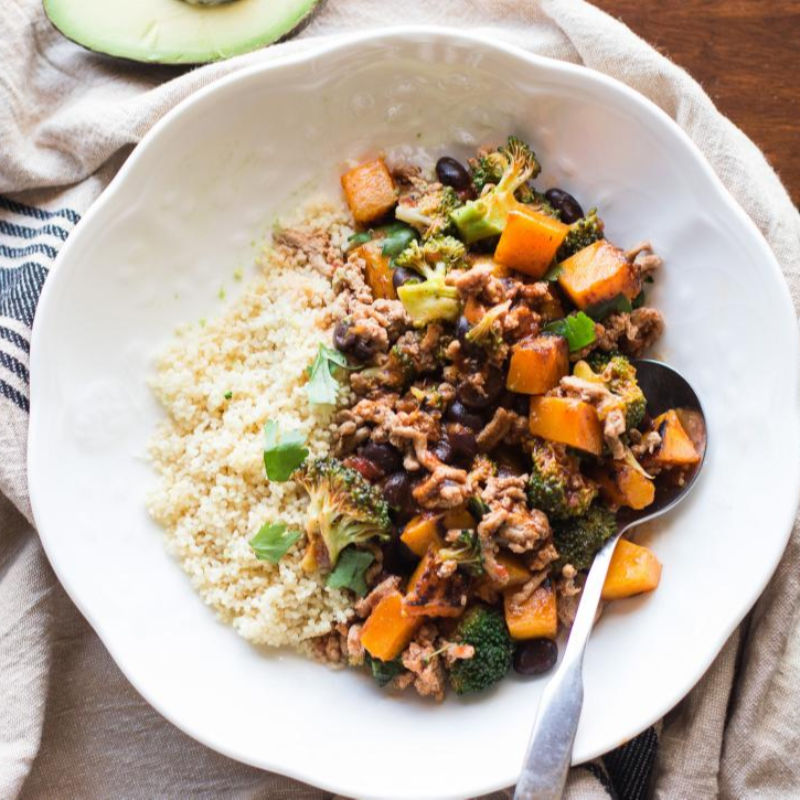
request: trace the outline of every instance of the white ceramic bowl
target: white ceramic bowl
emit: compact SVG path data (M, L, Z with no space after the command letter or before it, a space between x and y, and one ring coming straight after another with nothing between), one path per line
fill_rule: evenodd
M625 246L648 237L667 262L650 299L664 311L669 328L657 352L690 378L707 409L711 447L704 472L692 497L645 536L664 564L662 584L654 595L612 604L595 631L585 660L586 700L574 754L578 763L623 743L668 711L696 682L767 583L783 551L796 508L798 488L798 334L789 296L773 254L685 134L649 101L605 76L458 33L416 28L354 37L304 55L239 72L195 94L155 126L65 244L42 296L34 330L29 464L32 501L42 541L61 581L132 683L163 715L196 739L234 758L352 796L411 800L471 796L514 783L544 680L509 679L488 696L439 706L383 694L362 673L336 673L288 654L259 652L214 618L163 548L161 531L147 518L143 497L155 478L143 454L160 413L146 385L154 354L170 338L177 323L213 314L236 266L252 261L251 242L312 183L333 189L344 159L401 145L464 157L477 144L515 132L533 143L545 166L540 186L560 185L601 210L611 239Z

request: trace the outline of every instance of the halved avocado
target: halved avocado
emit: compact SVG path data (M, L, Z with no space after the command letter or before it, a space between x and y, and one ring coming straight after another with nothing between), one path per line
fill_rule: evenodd
M307 22L322 0L157 0L44 0L45 12L56 28L68 38L93 51L142 62L172 64L196 64L212 62L254 50L283 38Z

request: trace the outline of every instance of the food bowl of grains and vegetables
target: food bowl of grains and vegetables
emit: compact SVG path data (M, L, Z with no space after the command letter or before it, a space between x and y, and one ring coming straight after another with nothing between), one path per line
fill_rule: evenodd
M763 239L683 132L652 103L604 76L469 35L426 27L360 35L239 71L194 94L154 127L63 246L38 306L32 342L29 480L34 515L48 557L62 583L135 688L167 719L217 752L348 796L424 800L476 796L513 784L519 773L537 704L565 645L593 556L631 514L645 514L705 463L692 495L676 510L618 543L604 588L602 613L584 655L585 698L573 756L576 764L614 748L661 717L697 682L769 580L785 545L795 512L798 477L797 348L795 318L777 263ZM655 405L646 359L674 366L697 390L708 424L709 450L679 402Z
M340 177L346 202L317 202L277 225L262 256L262 273L223 314L182 334L162 358L153 386L169 415L153 441L152 454L162 483L149 505L173 550L210 606L252 643L291 647L331 665L364 668L382 688L443 700L448 686L458 694L483 693L509 673L540 674L556 663L558 630L570 627L592 557L615 531L619 508L642 510L654 502L657 482L681 482L702 456L673 408L652 419L632 361L656 343L664 327L662 315L646 301L663 263L646 240L625 251L607 239L602 218L556 186L543 193L534 183L542 168L530 145L511 135L503 143L481 147L465 164L443 155L430 172L403 158L376 158L354 165ZM604 591L605 600L626 598L656 589L662 565L648 548L627 541L618 548Z

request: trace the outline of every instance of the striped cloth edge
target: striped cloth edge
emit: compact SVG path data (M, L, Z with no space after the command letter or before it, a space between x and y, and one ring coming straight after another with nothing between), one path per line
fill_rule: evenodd
M0 396L26 414L30 411L29 378L30 339L34 317L43 286L59 250L82 217L75 209L65 207L50 209L31 205L0 195ZM651 727L635 738L598 760L581 765L575 771L589 774L613 800L644 800L648 795L658 747L658 735L655 727Z

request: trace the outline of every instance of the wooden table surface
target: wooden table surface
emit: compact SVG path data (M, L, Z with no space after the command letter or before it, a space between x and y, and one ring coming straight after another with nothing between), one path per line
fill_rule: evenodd
M800 206L800 0L620 0L592 0L596 5L624 22L634 31L690 73L704 88L721 111L746 133L764 152L781 177L796 205Z

